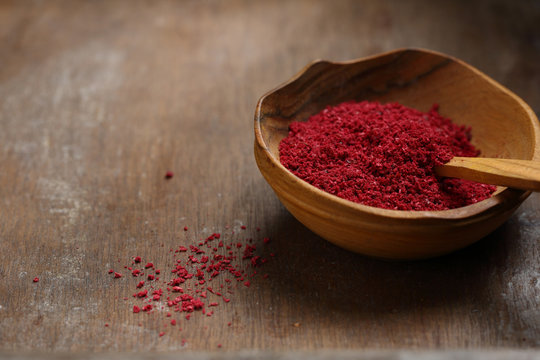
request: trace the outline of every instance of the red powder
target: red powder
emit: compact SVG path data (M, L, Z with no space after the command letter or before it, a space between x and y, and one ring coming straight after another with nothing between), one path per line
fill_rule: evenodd
M166 180L167 179L171 179L174 175L175 174L171 171L167 171L165 175Z
M135 316L163 316L167 318L171 318L173 313L185 313L176 319L168 319L166 324L177 325L181 328L181 322L189 319L193 316L202 316L219 319L213 316L216 311L227 311L226 305L232 300L224 294L233 294L235 289L242 285L249 289L251 282L247 280L248 276L254 282L257 270L266 263L265 252L261 247L269 244L268 237L261 237L259 248L253 238L242 238L232 231L228 234L216 232L195 241L186 239L182 244L170 249L171 261L163 272L163 281L153 275L159 273L155 262L142 262L142 257L129 258L133 267L124 267L131 271L134 276L126 279L126 283L137 289L132 295L132 311ZM141 280L141 276L146 276L147 281Z
M437 104L426 113L394 103L383 105L376 102L348 102L328 107L305 122L294 122L290 124L289 135L281 141L279 148L281 163L295 175L322 190L348 200L370 206L399 210L445 210L472 204L488 198L497 187L459 179L438 178L433 171L434 166L444 164L455 156L475 157L480 153L470 143L470 128L456 125L439 114Z
M36 276L33 280L34 283L39 282L39 278L37 277Z

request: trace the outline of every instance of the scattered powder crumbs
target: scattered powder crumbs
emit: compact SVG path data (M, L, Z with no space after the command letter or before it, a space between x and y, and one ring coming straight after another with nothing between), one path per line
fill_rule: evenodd
M140 316L144 313L159 316L163 315L167 321L164 326L170 325L175 326L183 321L189 321L192 315L199 313L207 318L213 318L214 313L220 308L226 312L225 305L232 301L233 292L239 285L249 289L255 277L260 276L256 270L269 261L264 255L265 251L257 248L253 238L242 239L231 230L229 234L214 233L203 239L182 244L170 249L171 263L161 280L158 276L161 272L153 262L147 261L140 256L131 257L131 263L125 266L133 276L126 277L125 281L131 284L136 291L132 293L131 300L137 303L132 305L132 313ZM121 274L112 269L107 272L115 279L122 278ZM267 237L262 237L260 242L264 248L271 240ZM144 276L146 280L135 280L140 276ZM241 225L242 230L248 229L245 225ZM181 331L183 327L179 326L176 331ZM160 337L164 335L164 331L159 333ZM232 323L228 322L226 326L230 327ZM268 278L267 273L262 278ZM188 231L187 225L183 230ZM185 344L184 338L181 345Z
M382 104L375 102L357 102L347 102L334 106L329 106L319 113L310 117L306 122L294 122L290 124L288 136L281 141L279 146L280 162L295 175L319 189L348 200L370 206L396 210L447 210L471 204L487 199L496 190L495 186L459 179L437 177L433 167L447 162L455 156L474 157L479 155L479 151L470 143L471 129L457 125L439 114L437 104L425 113L396 103Z

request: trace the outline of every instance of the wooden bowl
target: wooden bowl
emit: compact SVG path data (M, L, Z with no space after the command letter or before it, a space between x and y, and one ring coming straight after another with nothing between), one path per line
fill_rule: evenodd
M531 192L499 187L493 196L476 204L445 211L402 211L370 207L345 200L320 190L295 176L280 164L278 146L281 139L288 135L288 125L293 121L305 121L310 116L319 112L328 105L335 105L348 100L375 100L383 103L395 102L427 112L434 103L440 104L440 114L450 118L456 123L472 126L472 143L481 150L482 156L534 160L540 160L540 129L537 118L528 105L517 96L473 67L459 60L431 51L412 49L404 49L349 62L314 61L291 80L266 94L259 100L255 115L255 158L262 174L284 205L300 222L325 239L345 249L375 257L391 259L416 259L434 257L454 251L477 241L501 225L526 198Z

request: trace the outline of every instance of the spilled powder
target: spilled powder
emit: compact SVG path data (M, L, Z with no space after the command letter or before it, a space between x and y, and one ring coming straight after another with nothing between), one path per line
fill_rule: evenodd
M123 278L132 290L131 296L124 299L135 316L153 315L163 317L165 321L159 336L165 336L166 331L189 329L189 322L192 316L203 316L210 319L217 311L227 311L228 304L234 301L235 294L239 288L249 291L251 283L259 278L267 279L268 275L260 272L262 267L274 254L258 247L266 247L270 240L267 236L261 239L246 238L232 231L228 234L214 233L203 239L183 241L174 248L169 249L169 261L161 267L155 262L139 254L132 256L123 268L129 273L125 276L111 269L107 272L115 279ZM232 326L229 321L226 326ZM245 231L246 226L240 228ZM186 232L189 228L183 227Z

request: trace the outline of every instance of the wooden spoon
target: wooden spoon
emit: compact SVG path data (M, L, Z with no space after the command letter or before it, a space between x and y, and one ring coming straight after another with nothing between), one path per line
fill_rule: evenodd
M468 157L455 157L447 163L443 165L435 167L436 173L441 176L465 179L487 184L498 185L523 190L540 191L540 161L509 159L490 158Z

